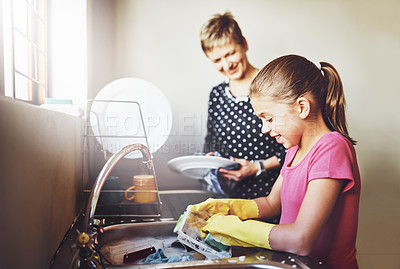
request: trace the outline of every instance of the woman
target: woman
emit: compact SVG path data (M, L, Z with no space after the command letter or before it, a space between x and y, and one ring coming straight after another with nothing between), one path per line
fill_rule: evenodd
M230 12L218 14L211 18L201 29L200 37L202 49L218 71L227 77L227 80L213 88L210 94L209 103L207 129L204 150L208 155L212 155L216 152L227 158L231 158L242 166L237 170L232 170L220 168L218 174L221 184L229 197L238 198L254 198L268 195L279 173L279 169L285 157L285 149L267 134L260 134L262 123L255 115L249 100L249 86L259 70L250 64L246 54L248 47L246 39L242 35L240 28ZM234 180L236 184L228 184ZM236 186L228 189L229 185Z

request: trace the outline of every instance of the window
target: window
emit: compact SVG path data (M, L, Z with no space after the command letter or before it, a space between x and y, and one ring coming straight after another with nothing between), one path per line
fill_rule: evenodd
M2 74L4 81L4 95L17 99L26 101L35 104L42 104L47 94L47 4L46 0L3 0L2 12L3 24L3 54L4 74Z

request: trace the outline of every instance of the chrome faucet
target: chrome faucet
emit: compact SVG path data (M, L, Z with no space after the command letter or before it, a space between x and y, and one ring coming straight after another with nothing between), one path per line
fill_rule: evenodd
M103 167L96 180L93 187L88 201L85 213L84 226L84 231L91 235L93 231L94 219L94 215L99 197L103 185L113 168L117 163L122 158L129 153L136 150L140 150L142 154L144 159L143 163L147 164L147 168L152 170L153 175L155 176L154 167L152 162L151 155L149 149L145 145L138 143L132 144L126 146L119 151L112 155L110 159L106 163Z

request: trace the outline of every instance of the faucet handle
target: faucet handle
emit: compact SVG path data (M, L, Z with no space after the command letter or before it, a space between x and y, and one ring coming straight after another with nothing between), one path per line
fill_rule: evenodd
M90 235L84 232L83 232L78 235L77 242L78 248L79 248L78 252L80 260L79 268L85 268L100 269L104 268L102 263L101 256L92 244L92 239Z
M79 245L83 247L87 245L89 242L90 244L91 239L90 237L87 233L83 232L79 234L77 240Z

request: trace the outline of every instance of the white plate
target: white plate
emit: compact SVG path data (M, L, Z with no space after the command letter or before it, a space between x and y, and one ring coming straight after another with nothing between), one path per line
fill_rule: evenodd
M179 157L173 159L168 162L168 167L172 170L179 173L191 178L198 179L204 178L205 175L212 169L216 169L220 167L223 167L237 163L229 159L220 157L212 156L199 156L192 155Z
M155 152L164 144L170 133L172 125L172 113L170 105L164 94L154 85L144 80L136 78L122 78L113 81L106 85L96 96L91 108L90 123L93 133L98 141L108 152L113 153L117 152L128 144L141 143L149 147L150 152ZM128 158L138 158L143 156L137 151L125 156ZM118 102L100 102L105 100L118 101L134 101L138 103ZM137 103L141 106L142 117L139 108ZM147 132L147 142L144 137ZM143 117L144 127L141 119Z

